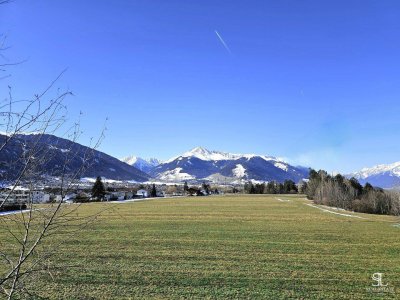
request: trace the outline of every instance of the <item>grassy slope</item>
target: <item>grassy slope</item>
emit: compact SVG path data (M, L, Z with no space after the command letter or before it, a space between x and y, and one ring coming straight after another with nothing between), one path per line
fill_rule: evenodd
M258 298L281 299L291 298L324 299L352 299L369 298L374 299L379 296L366 291L372 285L371 274L377 272L384 273L384 282L397 289L397 297L400 293L400 229L392 226L396 219L392 217L358 214L368 219L357 219L330 214L304 204L306 200L299 196L277 196L282 199L291 199L291 202L280 202L273 196L224 196L156 200L114 205L115 209L105 212L98 222L82 234L71 239L63 246L61 258L66 264L82 266L66 268L62 276L41 285L42 295L57 299L64 297L69 299L84 298L104 299L159 298ZM89 204L81 208L82 214L98 211L103 204ZM391 295L384 295L385 300Z

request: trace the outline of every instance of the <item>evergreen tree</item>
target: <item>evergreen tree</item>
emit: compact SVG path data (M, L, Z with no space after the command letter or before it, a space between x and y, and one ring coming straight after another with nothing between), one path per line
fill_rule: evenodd
M151 197L157 197L157 192L155 184L153 184L150 194Z
M277 192L278 194L282 194L284 192L284 188L282 183L277 183L276 186Z
M314 170L315 169L310 169L309 176L309 180L307 184L307 198L311 200L313 200L317 189L320 185L322 181L321 173Z
M341 185L343 184L345 180L344 176L340 175L342 174L337 174L334 178L335 181Z
M373 186L369 183L367 182L364 187L364 191L367 192L373 191L374 190Z
M266 192L266 193L271 194L275 194L277 193L276 188L275 182L273 181L271 181L267 183Z
M247 181L244 185L243 189L245 193L249 193L249 184Z
M307 182L302 182L301 187L299 192L302 194L306 194L307 192L307 188L308 186Z
M104 185L101 180L101 178L102 177L98 176L92 188L92 197L98 200L103 200L105 195L105 189Z
M283 186L283 193L297 193L298 191L298 189L295 183L291 180L285 180Z
M183 188L185 192L188 191L189 188L187 183L185 180Z
M309 174L309 179L312 180L320 180L320 176L319 176L320 174L316 171L314 169L310 169Z
M255 193L258 194L262 194L264 193L265 185L264 183L260 184L256 184L255 187Z
M357 194L356 196L360 196L363 192L363 188L361 184L360 184L356 178L352 177L353 178L350 178L349 182L352 187L356 190Z
M290 188L291 188L290 184L291 185L289 180L285 180L283 184L283 193L290 193Z
M206 185L206 182L203 182L202 187L203 189L206 193L208 196L210 193L210 187L207 183Z
M252 182L250 182L249 185L249 193L251 194L255 194L256 192L256 190Z

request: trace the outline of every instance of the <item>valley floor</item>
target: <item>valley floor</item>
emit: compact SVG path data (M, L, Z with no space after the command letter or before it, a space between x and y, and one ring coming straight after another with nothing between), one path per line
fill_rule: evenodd
M326 208L314 207L303 196L271 195L244 195L238 196L199 197L168 199L158 199L131 203L111 204L96 203L83 205L80 209L80 214L92 214L108 206L96 223L79 235L75 235L64 243L58 257L59 264L68 266L53 279L45 278L36 286L41 296L52 299L117 299L164 298L284 299L292 298L317 299L387 299L400 297L400 229L396 224L400 223L396 217L358 214ZM393 289L394 293L377 294L372 285L378 283L370 277L375 273L382 273L382 283ZM0 237L5 234L0 228Z

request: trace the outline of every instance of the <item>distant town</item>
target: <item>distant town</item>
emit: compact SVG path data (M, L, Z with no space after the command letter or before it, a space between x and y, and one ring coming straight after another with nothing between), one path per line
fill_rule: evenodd
M274 194L295 194L304 189L307 180L295 184L292 180L287 180L283 183L276 182L264 183L254 183L250 181L244 184L226 185L216 184L204 182L199 184L185 182L180 184L174 183L135 183L118 181L97 177L95 181L91 182L86 179L69 185L68 189L61 189L58 181L45 185L43 183L32 186L32 184L5 186L0 189L0 201L7 200L1 209L6 211L11 210L25 209L28 202L38 204L63 202L66 203L83 203L105 201L120 201L138 199L168 197L197 196L195 197L204 196L242 193L255 194L273 193Z

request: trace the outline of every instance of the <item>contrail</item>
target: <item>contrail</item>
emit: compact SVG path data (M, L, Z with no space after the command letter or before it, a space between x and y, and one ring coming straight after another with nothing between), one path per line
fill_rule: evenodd
M223 45L226 50L227 50L231 55L232 53L230 49L225 42L216 29L215 32L218 38Z

